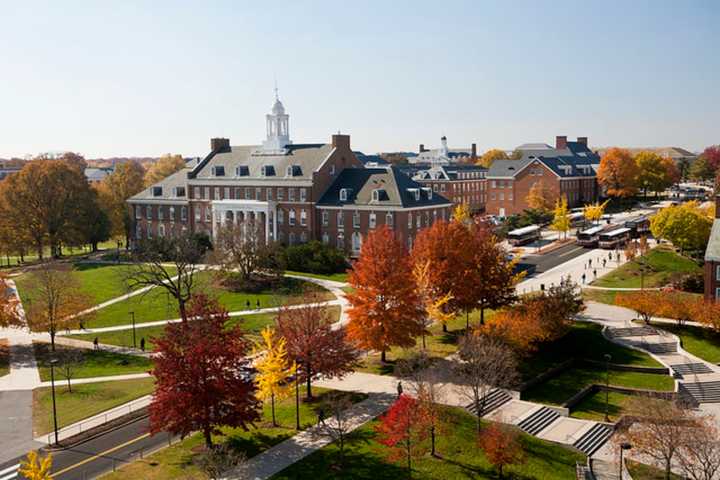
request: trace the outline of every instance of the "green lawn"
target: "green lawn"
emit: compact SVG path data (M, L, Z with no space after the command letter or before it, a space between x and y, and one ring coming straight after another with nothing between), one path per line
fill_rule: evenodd
M268 290L258 293L231 292L213 283L210 272L199 272L198 285L197 291L203 291L217 298L224 307L231 311L237 311L257 308L258 302L261 308L275 307L285 304L296 304L302 301L301 293L306 289L317 292L323 300L334 300L334 294L312 283L294 279L285 279L283 286L276 290ZM135 312L135 323L141 323L175 318L179 317L177 305L173 298L168 296L163 288L154 288L146 293L138 295L99 310L95 314L94 318L86 322L86 327L93 328L130 324L131 320L130 312Z
M600 384L605 384L605 370L600 368L573 367L546 381L522 393L522 400L561 405L585 387L593 383ZM671 376L665 375L611 370L609 383L612 385L642 389L670 391L674 388L674 382Z
M338 282L347 282L348 280L349 274L345 272L332 274L316 274L303 272L293 271L288 270L286 273L289 274L302 276L326 280L330 280Z
M183 478L204 479L208 478L195 464L193 460L204 449L204 440L201 434L194 434L176 444L126 466L104 477L109 480L117 480L131 478L150 480L157 480ZM294 396L279 402L276 408L276 415L279 427L272 427L270 410L269 406L264 406L262 420L253 428L246 432L239 429L223 429L223 435L214 436L215 443L226 442L237 450L244 452L250 458L295 435L295 409ZM309 403L301 400L300 409L301 428L304 429L315 424L317 420L318 410L332 392L321 388L315 388L316 400ZM366 398L364 394L346 393L352 402L357 402Z
M657 327L675 334L679 336L682 342L683 348L690 353L708 362L717 364L720 363L720 334L710 329L690 325L680 326L664 323L653 323Z
M668 247L663 246L652 249L641 259L636 259L623 265L594 281L592 285L611 288L639 288L641 284L641 264L645 263L644 287L662 287L688 273L701 272L701 267L693 260L678 254Z
M36 262L38 258L35 246L31 245L28 249L28 254L24 255L23 259L25 263L21 265L20 256L14 255L6 256L0 256L0 268L5 268L9 266L26 265L26 264ZM71 249L67 247L63 248L63 258L74 257L85 255L92 252L90 246L84 246L82 247ZM109 240L98 245L98 251L114 249L118 248L115 240ZM44 256L46 259L50 257L50 247L44 247Z
M606 400L606 392L597 392L584 398L581 402L571 409L570 416L577 418L599 421L604 421ZM622 414L628 403L634 396L616 392L608 392L608 410L610 421L617 421Z
M604 338L601 333L602 327L596 324L587 322L575 322L568 333L563 338L551 343L541 345L536 353L520 362L520 368L523 378L530 379L547 370L562 363L570 358L582 358L599 361L604 361L604 356L607 352L612 355L612 362L618 364L655 367L663 366L647 354L639 351L623 347L613 343Z
M64 353L74 350L82 352L83 358L81 363L73 371L72 379L86 378L139 373L145 373L152 369L152 363L148 358L132 355L128 355L99 350L85 349L75 349L65 346L57 345L55 354L51 351L49 343L34 343L35 355L38 365L41 381L50 381L50 359L54 357L61 358ZM55 369L56 380L61 381L65 379L61 374L62 369Z
M341 465L337 446L332 443L270 478L274 480L314 480L344 478L378 480L407 478L406 464L403 459L391 463L383 454L386 449L376 441L373 428L377 421L373 421L352 433L346 445L345 461ZM438 457L426 456L413 461L412 479L492 479L499 478L476 444L475 418L460 408L446 408L447 424L438 438L437 446ZM521 434L521 443L525 452L525 464L509 467L506 471L508 478L528 479L575 479L576 462L585 462L584 455L550 442L543 441L525 434Z
M72 392L67 392L67 388L57 387L56 392L58 423L59 427L68 425L148 394L152 393L154 386L154 378L105 382L73 385ZM33 428L35 436L49 433L52 429L52 396L50 387L43 387L33 390Z
M8 374L10 370L9 359L9 344L7 339L3 338L0 341L0 377Z
M633 479L644 480L665 480L666 478L664 470L656 467L643 464L629 459L626 464ZM671 480L682 480L682 477L671 472L670 477Z
M133 347L132 334L132 329L115 331L92 334L71 335L69 338L74 338L90 342L96 337L101 344L113 345L129 347ZM241 322L244 330L250 338L258 336L260 331L266 326L275 324L276 315L273 313L259 314L236 317L232 317L228 323L230 325ZM162 336L165 326L144 327L136 328L136 343L139 349L139 343L141 338L145 338L146 342L146 350L152 350L153 346L152 338ZM339 318L340 310L340 306L332 306L327 308L332 312L332 317L336 322Z

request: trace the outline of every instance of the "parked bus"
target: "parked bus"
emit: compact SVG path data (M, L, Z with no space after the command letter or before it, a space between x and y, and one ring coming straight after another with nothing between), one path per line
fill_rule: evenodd
M624 227L631 229L631 238L638 238L642 236L648 236L650 233L650 217L647 215L643 215L629 219L624 223Z
M510 244L514 246L528 244L540 239L540 234L541 228L537 225L531 225L526 227L521 228L511 231L507 234L507 238Z
M598 244L599 247L605 249L613 249L618 248L626 243L631 238L631 231L629 228L622 227L600 233Z
M598 225L600 226L595 226L580 232L577 235L577 244L584 247L593 247L597 246L599 239L600 234L607 228L603 225Z
M574 227L577 226L582 225L586 222L585 217L583 212L575 212L569 214L570 225Z

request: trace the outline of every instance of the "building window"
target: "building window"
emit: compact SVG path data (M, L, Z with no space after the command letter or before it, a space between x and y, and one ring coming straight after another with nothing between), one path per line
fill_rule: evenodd
M394 225L394 220L393 213L391 212L387 212L385 221L386 223L389 227L393 227Z
M277 214L277 223L282 225L284 222L284 212L282 209L278 209Z
M301 188L299 191L300 195L300 200L301 202L305 202L306 200L306 193L307 193L305 188Z
M374 229L376 226L376 214L373 212L369 214L369 227L370 229Z
M295 188L289 188L288 191L288 200L294 202L295 200Z
M136 224L136 239L139 240L142 238L142 228L140 224L138 224L140 223Z
M245 190L245 199L251 199L252 191L252 189L248 187L246 187Z
M289 235L289 243L290 245L294 245L295 243L295 234L294 232L290 232Z
M491 188L496 188L497 186L497 184L495 180L494 180L492 181L491 182Z
M147 239L152 239L152 225L148 224L147 227L146 235Z
M445 192L446 190L446 186L445 184L441 184L440 186L440 190L441 192Z
M340 188L339 198L341 202L343 202L347 201L348 195L348 189L342 188L341 190Z
M194 209L195 216L195 220L199 222L201 219L201 206L196 205Z
M246 165L241 165L236 167L236 176L240 177L241 176L249 176L249 167Z
M272 199L272 190L271 188L267 188L266 191L266 196L268 201L271 201Z
M304 231L302 231L300 235L300 242L302 243L306 243L307 241L307 233Z
M491 200L496 200L496 196L495 192L492 192L491 195Z
M295 211L296 210L293 209L289 210L288 218L290 227L291 226L294 226L296 217Z
M416 228L420 229L422 225L422 218L420 214L417 214L416 217Z
M327 232L323 232L322 237L322 243L327 245L328 243L329 245L329 236Z
M141 210L139 206L135 206L135 219L141 219Z
M146 205L146 219L151 220L152 218L152 207L148 205L147 207Z
M205 222L210 222L211 220L212 210L211 212L211 207L207 206L205 208Z
M336 217L337 226L338 230L343 230L344 228L343 213L342 211L338 211Z
M412 229L413 226L412 215L411 213L408 213L408 229Z
M261 200L262 188L258 187L256 187L255 190L255 200L259 201Z
M354 229L355 228L360 228L360 216L359 212L355 211L353 214L352 219Z
M716 280L720 280L720 264L718 265L716 265Z
M354 252L360 252L362 245L362 238L359 232L354 232L352 236L352 248Z
M306 226L307 224L307 216L305 208L300 211L300 225L302 226Z
M186 195L186 191L184 186L176 186L174 189L174 196L177 197L185 197Z
M715 297L716 299L720 299L720 288L716 288Z
M203 192L203 198L206 199L210 199L210 188L208 187L204 187Z
M337 238L337 248L341 250L343 250L345 247L344 240L344 236L343 234L339 234Z
M407 240L408 250L411 250L413 246L413 240L412 236L409 235Z
M229 199L230 197L230 188L228 187L224 187L224 197L222 198Z
M277 191L277 199L279 200L283 200L284 198L284 191L282 188L278 188Z
M334 175L335 173L335 165L333 164L331 164L329 169L329 173L330 175Z
M504 201L504 192L500 192L499 195L499 199L500 201Z
M183 206L181 208L181 220L182 222L186 222L187 220L187 207Z
M162 206L158 206L158 220L163 220L164 218L164 207Z
M513 199L513 194L514 193L510 192L508 194L508 200L512 201Z
M212 167L212 172L213 176L220 177L226 176L225 175L225 170L223 165L217 165Z
M220 199L220 189L219 187L215 187L213 190L213 199L218 200L216 199Z
M162 238L163 237L165 236L165 225L163 224L159 224L158 227L158 236Z
M322 219L322 225L325 227L327 227L329 222L329 215L327 211L322 211L321 217Z
M172 222L176 221L175 220L175 208L174 206L170 206L169 209L169 220Z

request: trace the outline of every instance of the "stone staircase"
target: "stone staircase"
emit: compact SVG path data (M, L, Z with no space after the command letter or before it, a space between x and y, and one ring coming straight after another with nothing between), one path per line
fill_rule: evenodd
M612 426L604 423L597 423L592 427L575 442L573 446L590 457L593 454L605 444L614 431Z
M519 428L520 428L530 435L536 435L539 433L561 416L557 410L547 407L542 407L517 424Z
M680 383L680 391L681 395L685 394L690 396L698 403L720 403L720 380L714 380L716 381L698 382L686 382Z
M654 328L649 326L642 326L638 327L629 327L609 328L607 333L611 336L616 338L625 337L648 336L658 335L658 331Z
M683 364L678 364L670 365L671 368L677 376L683 376L697 374L704 374L713 373L713 370L709 368L706 364L702 363L685 363Z
M678 346L676 341L669 342L651 342L636 340L625 340L628 344L655 354L665 354L674 353L678 351Z
M496 388L491 391L486 397L485 404L483 411L483 416L488 414L511 400L512 396L506 391L502 389ZM474 402L465 407L468 411L474 415L478 415L477 409Z

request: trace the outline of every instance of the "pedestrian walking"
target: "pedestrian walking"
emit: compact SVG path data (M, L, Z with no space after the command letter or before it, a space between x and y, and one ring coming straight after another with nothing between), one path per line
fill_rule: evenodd
M141 351L145 352L145 340L143 336L140 341L140 345Z
M592 259L590 259L588 260L589 264L589 267L592 268Z
M323 408L321 407L318 412L318 424L325 424L325 413Z
M260 301L258 298L256 301L256 308L259 309L260 309L261 303L260 305Z
M603 263L603 268L607 267L606 266L606 259L603 258L602 265Z
M403 387L401 381L398 381L397 388L398 399L403 393Z
M594 268L593 273L594 281L597 277L597 270L595 269Z
M94 349L94 350L98 350L99 346L99 344L98 337L95 337L93 341Z
M612 252L611 250L608 254L608 260L611 261L612 259Z
M247 299L246 302L246 309L248 309L249 310L251 306L249 299Z
M79 329L81 330L85 330L82 320L81 322L80 320L79 325Z
M586 275L584 272L582 275L582 283L585 284L586 282Z

